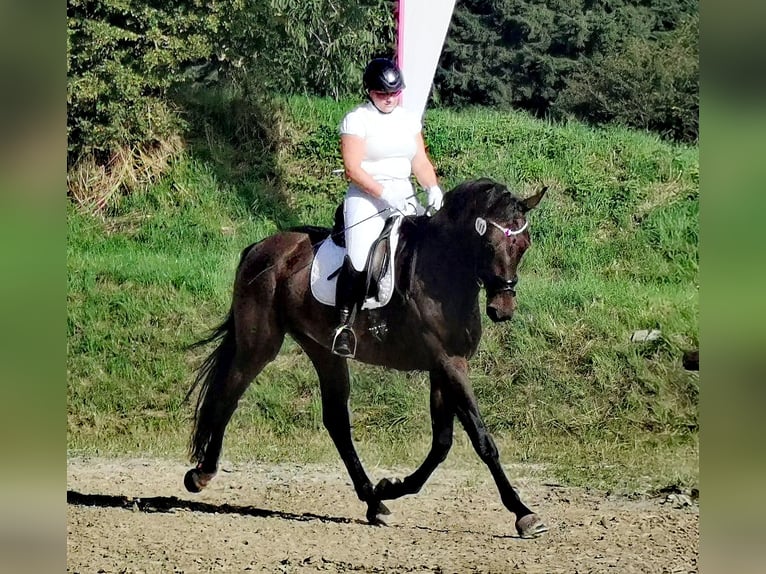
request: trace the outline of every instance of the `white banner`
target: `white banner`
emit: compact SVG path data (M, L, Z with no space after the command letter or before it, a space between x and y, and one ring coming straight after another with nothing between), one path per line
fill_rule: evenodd
M405 81L406 87L402 95L402 106L414 112L422 118L451 18L456 0L398 0L398 27L397 60Z

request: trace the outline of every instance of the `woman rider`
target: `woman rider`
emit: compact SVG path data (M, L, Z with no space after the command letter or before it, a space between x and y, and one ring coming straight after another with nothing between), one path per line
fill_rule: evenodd
M333 352L341 356L354 357L355 337L350 325L353 307L362 303L364 296L364 273L370 248L381 232L388 217L397 212L407 215L416 214L420 205L415 197L410 178L412 174L427 191L428 199L427 214L441 208L442 195L433 166L425 150L420 118L399 105L400 95L405 86L400 69L390 59L377 58L370 61L363 74L363 85L369 100L347 114L340 124L341 150L346 176L350 182L343 205L347 254L337 282L336 300L340 321L333 340Z

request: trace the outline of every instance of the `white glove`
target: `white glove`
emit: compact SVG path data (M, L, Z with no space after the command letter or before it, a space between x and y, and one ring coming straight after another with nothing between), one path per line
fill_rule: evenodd
M389 188L384 188L383 191L379 197L379 199L387 204L393 211L400 212L405 212L407 208L405 198L391 189Z
M434 185L427 189L427 195L428 199L427 212L431 213L437 211L442 207L443 199L443 193L438 185Z
M416 197L413 195L405 200L405 207L403 211L405 215L421 215L425 213L425 210Z

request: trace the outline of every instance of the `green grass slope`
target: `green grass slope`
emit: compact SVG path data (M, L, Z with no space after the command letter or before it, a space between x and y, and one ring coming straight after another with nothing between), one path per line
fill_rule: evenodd
M525 196L544 183L551 189L531 218L533 245L520 268L519 309L512 323L493 325L487 319L480 351L471 364L472 381L487 423L498 439L504 462L537 462L561 481L627 489L698 483L698 376L681 368L681 353L698 345L698 148L668 144L650 135L619 128L597 130L577 123L555 125L517 113L429 110L425 124L425 138L445 190L468 178L494 177ZM262 107L230 93L209 95L195 101L199 129L166 178L145 191L121 198L105 217L94 217L70 208L68 215L68 452L184 456L193 405L182 401L206 349L189 353L184 348L220 321L227 311L233 274L241 249L278 229L299 223L329 225L346 183L331 170L341 168L336 126L351 103L299 97L281 101L265 117ZM248 391L230 425L224 456L264 460L326 460L337 455L322 428L318 388L310 362L290 340ZM426 375L418 373L399 373L352 363L354 434L368 463L417 465L430 443ZM637 329L660 329L661 339L633 344L629 337ZM473 460L461 432L454 460Z

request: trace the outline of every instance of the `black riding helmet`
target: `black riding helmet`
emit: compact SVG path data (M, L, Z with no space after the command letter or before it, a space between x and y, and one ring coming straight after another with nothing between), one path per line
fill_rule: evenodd
M363 76L363 86L366 91L377 91L387 93L391 93L396 92L406 87L400 70L394 62L387 58L375 58L369 62L365 69Z

